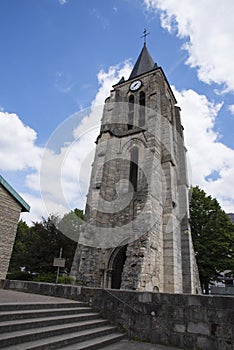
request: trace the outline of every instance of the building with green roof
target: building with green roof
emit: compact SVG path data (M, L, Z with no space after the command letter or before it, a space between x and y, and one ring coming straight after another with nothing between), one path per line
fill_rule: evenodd
M24 200L8 182L0 175L0 279L5 279L8 269L11 256L16 234L18 221L20 216L21 212L30 212L30 207Z

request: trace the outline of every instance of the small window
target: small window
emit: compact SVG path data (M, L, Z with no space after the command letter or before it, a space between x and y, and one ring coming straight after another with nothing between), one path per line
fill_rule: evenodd
M139 126L141 127L145 125L145 104L146 106L145 99L145 94L142 90L142 92L140 92L139 101L140 106L139 117Z
M131 150L131 154L130 167L129 180L131 183L135 193L136 192L137 192L138 173L138 149L139 148L135 147Z
M131 94L129 98L128 113L128 130L132 129L133 128L134 118L134 96L132 95Z

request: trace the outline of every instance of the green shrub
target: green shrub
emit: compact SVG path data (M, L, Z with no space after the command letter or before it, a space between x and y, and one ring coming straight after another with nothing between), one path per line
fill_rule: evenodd
M33 281L38 282L55 283L56 279L56 275L52 273L45 273L43 274L39 274L33 277Z
M75 284L81 286L85 286L88 284L84 281L75 281Z
M9 272L6 277L7 279L12 280L18 280L29 281L33 279L33 275L32 275L27 272L19 271L15 271L13 272Z
M40 274L36 276L34 276L33 281L38 282L55 283L56 281L56 274L48 273L43 273L45 274ZM73 280L72 277L68 276L59 276L58 281L58 283L63 284L72 284Z
M58 281L58 283L63 284L73 284L74 279L72 277L68 276L59 276Z

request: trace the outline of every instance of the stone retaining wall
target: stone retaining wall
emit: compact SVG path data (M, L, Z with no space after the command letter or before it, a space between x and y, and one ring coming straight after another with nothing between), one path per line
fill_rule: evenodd
M228 285L221 287L211 286L211 294L227 295L231 295L234 296L234 286L226 286Z
M52 284L6 280L2 282L2 288L11 289L46 295L64 297L85 302L91 304L93 308L100 312L103 317L107 318L113 323L126 330L130 338L153 343L173 346L191 350L234 350L234 298L223 296L212 296L181 294L172 294L114 290L110 290L68 285L56 285Z

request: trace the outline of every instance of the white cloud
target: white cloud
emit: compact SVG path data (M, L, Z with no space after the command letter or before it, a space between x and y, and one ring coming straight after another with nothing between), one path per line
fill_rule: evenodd
M102 111L105 99L109 96L112 85L116 84L123 76L128 77L131 71L132 67L130 61L126 61L121 65L111 66L107 72L100 70L97 76L99 85L100 87L91 105L91 113L82 119L81 123L74 131L74 135L76 138L78 137L88 130L94 127L100 127L100 122L102 115Z
M234 0L228 0L223 1L215 0L182 0L178 1L172 0L144 0L149 10L152 9L161 12L161 23L164 28L171 32L177 30L178 36L187 40L185 47L189 54L187 64L193 67L198 67L198 78L207 83L214 82L220 84L225 84L226 91L234 91L234 66L232 60L234 56L234 43L233 39L234 33L234 23L233 19L234 7Z
M230 0L221 2L217 0L182 0L178 1L172 0L144 0L149 11L155 11L160 14L162 27L172 33L177 33L178 37L185 39L184 49L189 53L187 63L190 67L197 68L199 79L209 84L214 82L222 85L222 94L234 90L234 67L232 61L234 54L234 23L232 17L234 10L234 2ZM226 146L220 141L221 137L214 129L216 118L222 105L211 102L205 97L192 90L179 92L174 89L177 100L182 109L182 121L185 127L185 138L191 163L193 176L192 183L200 186L217 199L226 211L234 211L234 189L233 185L234 169L234 150ZM234 105L229 105L229 110L234 114Z
M0 112L0 170L22 170L28 168L38 168L39 166L42 149L36 146L35 143L37 136L36 132L31 128L29 126L25 126L20 119L16 114L10 114L6 112Z
M0 112L0 170L7 171L26 171L25 182L21 187L27 186L28 190L21 194L31 207L31 212L22 214L22 218L29 223L40 220L42 216L46 217L51 214L58 214L62 215L66 212L77 207L81 208L85 205L88 188L91 169L91 165L94 155L96 137L98 136L104 101L112 87L123 75L128 76L131 69L130 63L127 61L121 66L110 67L107 72L101 70L98 74L99 89L93 102L89 110L78 112L66 120L55 131L45 149L36 146L37 134L33 129L25 125L16 114L10 114L6 112ZM44 200L44 204L41 198L40 190Z
M47 216L52 213L57 213L61 215L68 211L77 207L81 208L85 206L86 198L91 170L91 163L93 162L95 147L95 141L99 133L104 102L114 84L118 82L122 76L128 77L132 67L131 67L129 60L122 65L110 67L107 72L101 70L98 74L99 89L91 105L90 109L78 112L66 120L56 129L48 143L42 159L42 164L40 170L28 174L26 178L26 183L29 189L36 191L40 189L45 205L44 216L46 209ZM31 220L31 217L40 219L39 213L41 209L39 201L34 197L29 197L28 201L31 206L31 213L23 216L28 217L27 221Z
M58 0L60 4L60 5L64 5L69 1L67 0Z
M192 169L192 184L200 186L208 193L215 197L227 212L234 211L234 189L233 185L234 169L234 150L228 147L219 141L220 135L214 131L215 121L222 104L215 104L211 102L204 96L199 94L192 90L188 90L180 92L173 88L178 103L182 110L181 115L183 125L185 129L184 133L186 146L188 149L188 153ZM211 179L214 172L218 174L219 177Z
M31 208L30 213L24 212L25 213L21 213L20 218L25 221L26 221L28 225L31 225L33 221L34 222L40 221L42 217L47 217L47 214L42 201L40 197L36 197L36 196L31 194L28 192L22 192L20 194L25 201L29 204Z
M234 114L234 104L230 105L229 104L228 108L231 113Z

